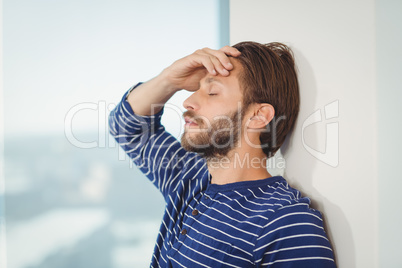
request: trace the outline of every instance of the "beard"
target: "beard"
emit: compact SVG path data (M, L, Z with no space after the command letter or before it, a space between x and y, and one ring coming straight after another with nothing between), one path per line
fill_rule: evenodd
M196 116L193 111L187 111L182 115L189 117L198 124L197 128L187 128L181 138L181 145L186 151L198 153L204 158L209 159L226 157L231 150L236 147L239 141L239 137L241 132L241 124L243 115L237 111L221 116L218 118L214 119L212 123L208 122L208 125L200 118Z

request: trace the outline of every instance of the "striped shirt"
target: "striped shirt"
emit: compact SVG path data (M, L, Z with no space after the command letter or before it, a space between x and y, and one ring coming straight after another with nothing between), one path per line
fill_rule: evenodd
M109 119L110 132L134 163L161 192L166 202L165 210L151 262L151 267L307 267L336 267L332 250L323 226L323 221L320 212L309 207L310 199L301 196L300 192L290 186L282 176L276 176L261 180L239 182L222 185L210 184L211 178L204 159L195 153L185 151L177 139L167 132L160 121L163 110L152 116L140 116L135 114L126 99L128 95L136 86L132 86L124 95L121 101L110 114Z

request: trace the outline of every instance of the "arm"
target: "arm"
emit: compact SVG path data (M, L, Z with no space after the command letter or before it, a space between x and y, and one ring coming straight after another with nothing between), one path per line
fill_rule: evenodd
M208 49L199 50L190 55L175 62L156 77L145 83L137 85L126 92L121 101L110 114L109 119L110 132L129 157L165 196L177 185L179 178L178 174L182 171L184 167L193 164L194 154L187 153L176 139L165 131L160 122L160 118L163 112L163 104L176 92L181 89L196 91L199 86L199 82L207 73L216 74L216 70L223 75L227 75L232 67L226 63L229 62L228 55L237 56L236 49L229 47L224 47L220 51ZM225 64L227 69L223 68Z
M234 69L227 56L239 56L240 52L236 49L232 47L226 46L219 50L214 50L207 48L196 51L192 54L176 61L159 75L140 86L128 96L128 100L134 112L139 115L151 115L160 111L163 104L165 104L174 93L181 89L185 89L189 91L196 91L199 87L200 80L208 73L215 75L219 74L223 76L229 75L229 71Z

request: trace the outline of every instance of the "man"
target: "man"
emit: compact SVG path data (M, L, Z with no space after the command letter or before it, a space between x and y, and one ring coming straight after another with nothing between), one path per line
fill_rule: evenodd
M110 132L133 161L161 192L166 200L166 208L151 263L153 267L335 267L333 252L324 229L320 212L309 207L310 199L301 196L300 192L290 187L282 176L270 176L266 168L266 160L278 150L295 123L299 109L299 89L292 52L288 47L280 43L261 44L254 42L242 42L231 47L227 46L217 50L205 48L175 62L150 81L134 86L124 95L122 100L110 114ZM184 103L185 130L180 143L164 129L160 122L164 104L176 92L183 89L194 92Z

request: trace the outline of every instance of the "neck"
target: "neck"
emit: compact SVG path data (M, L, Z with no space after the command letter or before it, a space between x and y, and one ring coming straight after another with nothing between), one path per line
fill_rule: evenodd
M267 170L266 165L266 155L260 150L250 150L244 151L240 148L236 148L236 150L231 151L226 157L218 157L209 159L207 163L209 172L212 176L212 180L211 183L216 184L224 184L245 181L259 180L272 177Z

